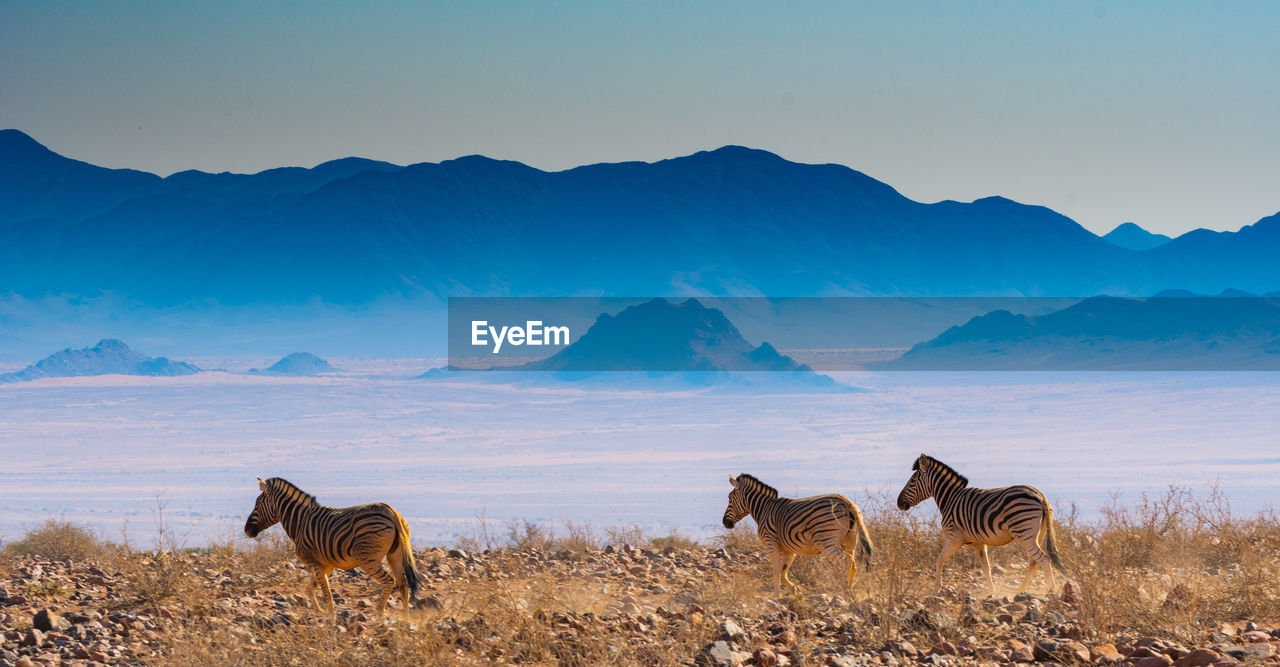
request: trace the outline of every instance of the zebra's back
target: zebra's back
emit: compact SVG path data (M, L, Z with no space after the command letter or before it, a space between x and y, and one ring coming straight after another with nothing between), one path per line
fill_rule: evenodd
M314 562L344 569L354 568L369 560L372 556L384 554L391 549L398 539L398 532L402 519L392 507L384 503L375 503L339 508L322 508L306 521L302 535L295 539L299 557Z
M1032 528L1038 529L1049 505L1043 494L1034 487L1025 484L991 489L966 488L956 498L953 506L942 512L943 527L958 530L968 536L979 539L989 546L998 546L1009 542L1021 531Z
M757 521L762 539L775 541L786 550L801 555L814 555L823 551L822 546L830 537L842 542L856 524L857 508L851 501L839 494L826 494L798 499L778 498L766 514Z

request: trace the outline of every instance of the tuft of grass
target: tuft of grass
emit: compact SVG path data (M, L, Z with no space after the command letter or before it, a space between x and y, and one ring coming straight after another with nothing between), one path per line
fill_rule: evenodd
M655 537L650 540L650 544L655 548L660 549L664 549L670 547L680 551L687 551L701 548L703 545L696 540L682 534L677 531L674 531L665 536Z
M51 560L82 560L103 555L110 547L88 528L63 520L49 518L39 527L27 532L22 539L6 546L6 550L14 554L34 556Z

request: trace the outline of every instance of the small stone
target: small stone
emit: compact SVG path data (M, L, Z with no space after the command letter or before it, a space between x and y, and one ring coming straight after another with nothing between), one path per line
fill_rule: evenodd
M45 633L37 628L30 628L18 645L22 646L36 647L42 645L46 639Z
M696 663L699 665L705 665L709 667L731 667L735 664L732 650L727 642L720 640L712 643L706 646L698 657Z
M778 657L770 648L760 648L755 651L753 655L757 667L777 667L778 663Z
M1047 639L1038 641L1033 648L1033 657L1038 660L1043 661L1055 660L1057 654L1062 645L1056 641Z
M65 631L71 627L71 623L50 609L46 608L38 612L33 619L33 627L47 632L52 631Z
M1176 660L1174 664L1180 667L1205 667L1212 665L1220 659L1222 655L1208 648L1197 648Z
M1087 663L1091 661L1091 653L1088 647L1081 643L1076 641L1072 641L1064 645L1062 649L1074 662L1083 663Z
M1174 663L1168 656L1162 655L1156 655L1140 658L1133 663L1134 667L1167 667Z
M1245 641L1250 643L1269 642L1271 637L1268 633L1257 630L1252 630L1244 633L1242 637Z
M881 652L887 652L893 655L913 658L919 654L918 649L908 641L899 639L895 639L888 642L881 648Z
M720 638L732 641L740 641L745 638L745 633L740 625L730 619L727 619L720 624Z
M1064 585L1061 597L1063 602L1069 604L1079 604L1082 598L1082 590L1080 584L1072 580L1068 580Z
M1013 662L1032 662L1035 658L1035 654L1030 646L1016 639L1010 639L1007 645L1010 653L1009 660Z

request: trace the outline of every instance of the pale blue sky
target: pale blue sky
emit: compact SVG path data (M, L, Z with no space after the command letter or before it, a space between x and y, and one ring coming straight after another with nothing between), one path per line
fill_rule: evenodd
M501 3L20 2L0 2L0 126L19 128L60 153L99 164L167 173L183 169L250 171L357 155L404 164L477 153L555 170L598 161L656 160L732 143L764 148L798 162L840 162L887 182L914 199L970 199L995 194L1049 206L1102 233L1126 219L1172 235L1200 226L1234 230L1280 208L1280 3L1139 2L1123 3L755 3L751 2Z

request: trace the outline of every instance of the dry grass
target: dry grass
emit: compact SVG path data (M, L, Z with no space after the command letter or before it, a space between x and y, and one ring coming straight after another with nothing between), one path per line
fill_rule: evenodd
M67 521L49 518L41 526L26 533L22 540L6 545L6 550L11 554L36 556L50 560L83 560L101 556L110 546L89 529Z
M492 540L482 527L470 551L487 542L489 553L477 558L428 549L417 557L425 582L407 625L395 607L385 623L362 603L373 596L374 585L362 576L334 573L333 583L341 613L337 624L298 603L306 575L293 560L291 543L276 530L256 540L229 537L193 554L170 536L148 550L106 546L81 529L51 521L8 548L0 559L0 573L11 575L25 553L53 559L101 560L123 580L120 605L163 611L163 662L178 664L277 664L286 665L551 663L572 665L685 663L719 635L719 621L730 618L755 631L746 644L786 641L803 655L833 644L851 651L877 651L887 640L906 637L926 648L945 641L997 645L1032 626L1000 625L971 550L961 550L949 562L939 592L931 568L940 546L937 526L927 513L898 511L889 497L873 496L859 501L875 543L874 567L860 570L852 591L845 588L843 565L827 557L798 557L791 573L803 594L777 600L767 559L750 521L702 546L678 534L651 539L633 525L596 532L583 524L567 523L557 532L525 522L509 524L504 541ZM1082 522L1070 508L1057 508L1058 545L1081 595L1078 602L1067 604L1056 593L1043 598L1043 610L1066 618L1054 633L1071 631L1090 644L1157 636L1192 646L1208 644L1226 623L1280 618L1280 521L1273 512L1237 517L1218 488L1199 494L1175 488L1126 504L1114 500L1096 521ZM1025 574L1024 557L1016 545L991 549L1001 596L1012 595ZM26 591L29 596L57 600L66 596L47 582L48 591ZM1041 573L1029 589L1042 594L1049 583ZM786 627L779 640L767 628Z

